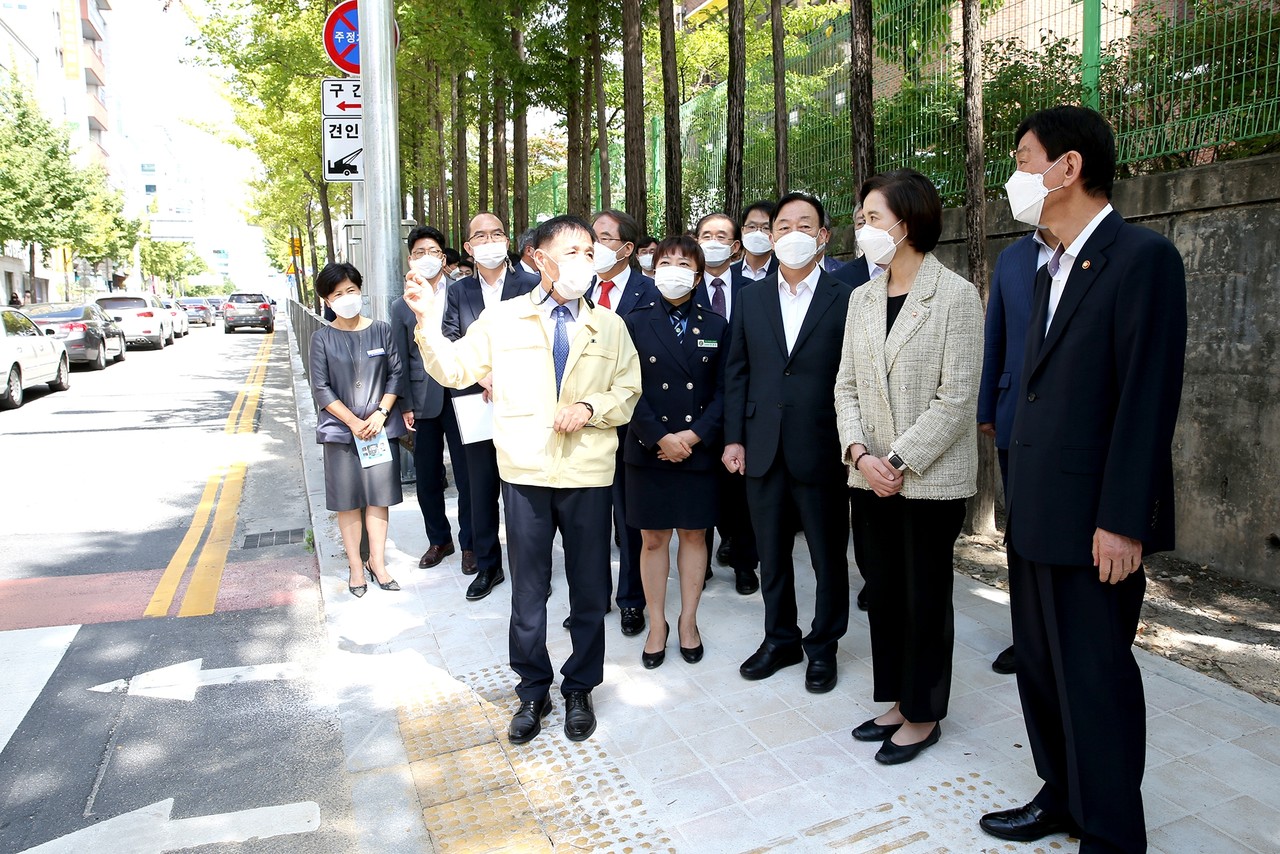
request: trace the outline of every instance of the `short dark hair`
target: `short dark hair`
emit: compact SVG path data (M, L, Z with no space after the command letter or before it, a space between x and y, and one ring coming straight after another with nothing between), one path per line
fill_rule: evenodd
M870 192L877 191L884 195L890 211L902 221L907 231L906 242L922 253L933 251L941 234L942 203L936 188L928 178L914 169L901 169L875 175L865 181L859 191L858 201L861 206Z
M701 234L702 228L707 221L718 218L722 218L728 221L732 227L735 240L741 240L741 231L739 223L725 212L713 212L700 217L692 233L696 236Z
M772 200L760 199L746 206L742 211L740 224L745 224L748 216L754 211L762 211L771 223L776 206Z
M593 241L597 238L593 228L581 218L575 215L565 214L550 218L539 225L536 231L535 242L535 248L543 249L553 240L561 234L570 231L581 231L590 235Z
M359 288L362 288L362 276L355 266L346 262L333 262L325 265L316 277L315 284L316 293L321 299L326 299L345 281L350 281Z
M528 229L520 234L517 243L517 251L522 256L527 249L535 245L535 240L537 231L536 227Z
M460 266L470 267L474 272L475 266L472 256L461 256L457 263Z
M793 191L782 196L777 202L770 216L771 229L783 207L795 201L802 201L814 207L817 212L820 226L826 228L829 222L824 205L817 196L799 191Z
M654 255L654 266L656 271L658 261L665 255L672 252L676 252L695 261L697 276L701 277L705 271L705 258L699 242L693 237L687 234L681 234L676 236L668 237L657 243Z
M1083 161L1081 179L1084 190L1090 195L1112 197L1117 158L1115 137L1111 125L1097 112L1088 108L1076 106L1059 106L1032 114L1021 122L1015 133L1015 147L1026 133L1034 132L1050 160L1056 160L1069 151L1078 151Z
M451 247L444 247L443 251L445 256L445 261L446 265L457 265L461 259L461 255L458 250Z
M656 237L645 233L639 240L636 245L638 251L643 248L647 248L655 245L659 242Z
M418 241L424 239L430 239L436 242L439 247L443 249L446 243L444 235L437 229L429 225L418 225L411 230L407 238L407 248L411 252Z

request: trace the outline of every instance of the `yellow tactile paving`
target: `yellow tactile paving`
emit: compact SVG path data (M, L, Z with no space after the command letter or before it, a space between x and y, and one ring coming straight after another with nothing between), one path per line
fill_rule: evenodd
M399 706L399 725L427 827L438 852L519 852L523 854L546 851L673 852L672 842L645 812L644 804L605 749L597 741L570 742L562 736L563 708L558 694L541 736L528 745L516 746L507 742L506 731L514 695L514 675L505 667L489 667L463 677L464 681L437 679Z

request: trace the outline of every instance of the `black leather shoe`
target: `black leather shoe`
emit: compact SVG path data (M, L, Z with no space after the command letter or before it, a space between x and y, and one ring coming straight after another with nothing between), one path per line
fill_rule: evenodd
M991 667L994 672L1004 675L1010 675L1016 673L1016 664L1015 647L1011 644L1007 649L1003 650L993 661Z
M810 660L806 670L805 687L808 692L818 694L830 692L836 685L838 678L837 666L835 660Z
M759 589L759 580L755 571L751 569L735 570L735 588L737 592L742 595L749 595L755 592Z
M727 566L730 558L731 540L723 539L716 552L716 561L722 566Z
M549 695L544 695L539 701L522 701L519 708L512 718L508 728L509 743L522 744L529 742L540 733L542 720L549 713L552 704Z
M566 714L564 728L565 736L572 741L582 741L590 737L596 729L596 720L591 699L590 693L584 691L566 692L565 697Z
M908 745L897 745L890 738L886 738L882 746L875 756L876 761L882 764L889 765L901 764L911 761L927 748L937 743L940 738L940 722L937 722L928 737L919 742Z
M1053 833L1064 832L1073 834L1078 831L1074 822L1068 818L1050 815L1033 802L1017 808L990 813L983 816L979 822L980 827L987 833L1002 839L1013 841L1035 841Z
M857 608L861 611L867 611L868 609L867 588L864 586L858 593L856 599Z
M746 679L754 681L768 678L775 674L779 669L800 663L805 658L802 649L798 644L791 646L778 646L765 642L740 667L740 674Z
M867 742L882 742L889 738L901 728L902 723L890 724L880 724L873 718L855 728L852 732L852 737L856 740Z
M642 650L642 663L645 669L655 669L663 664L665 657L665 650L666 644L669 639L669 624L665 624L666 635L664 637L664 643L663 648L653 654Z
M622 634L626 636L635 636L645 629L645 621L643 609L622 607L620 610L620 621Z
M466 591L466 600L471 601L478 601L488 596L493 588L505 580L505 575L501 567L497 568L480 570Z

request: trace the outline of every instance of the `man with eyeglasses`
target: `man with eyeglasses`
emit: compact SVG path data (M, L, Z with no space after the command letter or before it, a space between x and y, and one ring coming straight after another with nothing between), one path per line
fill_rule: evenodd
M770 220L775 208L773 201L759 200L743 209L740 228L743 258L732 265L732 273L735 278L741 278L750 281L757 281L775 273L779 264L773 254Z
M454 478L459 494L459 541L463 574L476 572L476 558L473 550L468 470L452 402L442 386L425 373L420 353L413 340L418 318L401 297L394 301L391 309L392 325L401 358L405 360L411 388L401 412L406 426L412 433L417 497L428 539L428 548L420 558L419 568L428 569L438 565L456 550L445 508L444 446L447 440ZM436 229L426 225L414 227L407 238L410 268L422 274L437 293L446 289L444 235Z
M448 289L441 330L447 339L455 341L461 338L484 311L505 300L526 294L540 282L541 278L510 267L508 260L509 240L503 223L493 213L478 213L469 223L467 240L463 248L476 265L479 274L461 279ZM499 536L499 498L501 489L496 451L491 439L464 444L470 490L470 511L476 563L476 576L466 591L467 601L477 601L488 596L494 587L505 580ZM492 378L487 376L478 383L463 389L450 389L454 398L481 394L486 404L492 400Z

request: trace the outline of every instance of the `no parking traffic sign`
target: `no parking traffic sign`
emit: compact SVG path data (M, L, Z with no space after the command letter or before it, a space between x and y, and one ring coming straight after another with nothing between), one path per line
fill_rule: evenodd
M329 13L324 26L323 39L325 51L332 62L341 70L350 74L360 74L360 39L357 0L344 0ZM394 35L396 48L401 40L397 23Z

